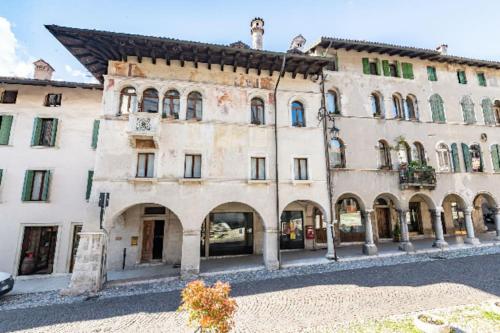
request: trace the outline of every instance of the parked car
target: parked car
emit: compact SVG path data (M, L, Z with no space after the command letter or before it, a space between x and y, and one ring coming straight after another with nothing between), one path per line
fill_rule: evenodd
M0 272L0 296L6 294L12 290L14 286L14 280L11 274L9 274L4 272Z

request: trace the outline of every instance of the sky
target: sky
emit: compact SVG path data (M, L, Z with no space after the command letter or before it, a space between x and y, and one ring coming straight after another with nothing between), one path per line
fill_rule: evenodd
M322 36L357 39L434 49L437 45L444 43L449 45L448 54L488 60L500 60L500 25L495 17L500 11L500 1L494 0L312 0L305 1L259 0L244 1L232 0L151 1L145 0L90 0L80 1L58 0L0 0L0 76L32 77L34 61L42 57L56 69L53 79L82 82L90 82L94 80L81 64L46 30L43 24L49 24L174 38L211 43L228 44L238 40L251 44L249 26L251 19L257 16L265 19L264 49L275 51L286 51L293 37L301 33L307 40L307 44L311 44Z

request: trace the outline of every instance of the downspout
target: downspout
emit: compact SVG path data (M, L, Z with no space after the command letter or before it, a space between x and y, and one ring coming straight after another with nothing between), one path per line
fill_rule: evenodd
M274 88L274 120L275 124L274 126L275 148L275 164L276 186L276 190L275 194L276 200L276 210L277 232L277 243L278 265L278 269L281 269L281 254L280 247L281 225L281 220L279 200L279 175L278 152L278 120L277 97L277 91L281 78L284 73L286 61L286 54L284 54L282 63L281 67L276 84Z
M333 218L334 214L333 199L333 186L331 178L331 166L330 162L329 153L328 126L327 122L329 119L328 112L326 108L325 89L325 76L322 67L320 77L320 83L321 101L320 116L323 121L323 129L324 147L326 168L326 172L327 186L329 202L329 209L331 221L331 227L334 228L334 222ZM338 259L337 255L337 251L335 247L335 234L333 229L332 232L332 236L334 256L334 260L337 261ZM327 234L329 231L327 228ZM335 126L334 124L331 126Z

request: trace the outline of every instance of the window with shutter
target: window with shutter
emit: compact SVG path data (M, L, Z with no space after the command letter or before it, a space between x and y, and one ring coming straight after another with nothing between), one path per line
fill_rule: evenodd
M62 94L56 94L50 93L46 95L46 96L44 105L49 107L51 106L55 107L57 106L61 106Z
M453 172L457 173L461 171L460 164L458 149L456 142L451 145L452 156L453 166Z
M429 81L437 81L437 78L436 71L435 67L431 66L427 66L427 70L428 78Z
M440 95L436 94L432 95L429 101L430 103L432 114L432 118L433 122L445 122L444 108L443 101Z
M4 169L0 169L0 187L2 184L3 170Z
M383 60L382 63L383 72L384 76L390 76L391 73L390 72L389 61L387 60Z
M500 172L500 146L497 144L495 144L491 146L491 156L492 160L493 168L495 172Z
M365 74L370 74L370 63L368 58L362 58L363 72Z
M86 193L85 197L87 201L89 200L91 193L92 188L93 180L94 171L93 170L89 170L88 173L87 182Z
M458 82L461 84L467 84L466 74L465 71L461 70L458 70L457 72Z
M462 146L463 158L464 158L465 170L467 172L472 172L472 161L469 147L467 144L463 143L460 145Z
M94 120L93 126L92 137L91 146L94 150L95 149L97 148L98 136L99 134L100 120Z
M492 101L488 98L484 98L486 99L483 99L481 104L483 112L483 116L485 125L494 125L496 124L495 117L493 113L493 105Z
M47 201L48 197L48 193L50 181L50 170L27 170L25 174L24 185L23 187L22 198L23 201Z
M483 73L477 73L478 82L479 86L483 86L485 87L487 86L486 77L485 79L485 74Z
M461 103L463 113L464 121L467 124L473 124L476 122L474 110L474 104L470 96L464 96L461 101L460 103Z
M10 136L11 128L13 120L13 116L11 115L3 115L1 116L0 117L0 145L8 145Z
M413 65L410 63L402 63L403 77L403 78L408 79L414 79L413 69Z

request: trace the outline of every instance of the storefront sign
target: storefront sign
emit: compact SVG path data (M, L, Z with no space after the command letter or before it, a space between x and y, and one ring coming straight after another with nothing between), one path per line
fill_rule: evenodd
M315 232L313 226L306 226L306 239L314 239L315 237Z

